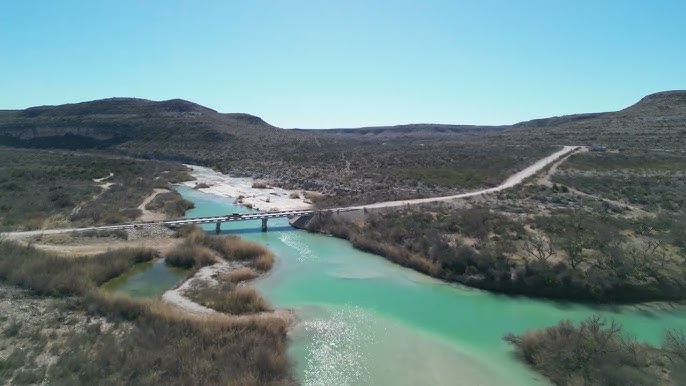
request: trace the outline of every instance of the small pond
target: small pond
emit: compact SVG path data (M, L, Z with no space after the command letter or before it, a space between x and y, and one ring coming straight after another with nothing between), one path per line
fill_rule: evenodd
M133 297L140 298L151 298L160 296L166 291L173 288L185 280L189 273L187 270L171 267L165 264L164 259L159 259L148 262L137 264L127 272L109 281L102 286L104 290L113 292L126 294Z

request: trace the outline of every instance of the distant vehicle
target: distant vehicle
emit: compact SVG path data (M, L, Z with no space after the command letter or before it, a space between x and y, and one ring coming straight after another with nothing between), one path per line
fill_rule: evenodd
M230 213L229 217L239 217L242 215L239 213L235 212L231 214Z

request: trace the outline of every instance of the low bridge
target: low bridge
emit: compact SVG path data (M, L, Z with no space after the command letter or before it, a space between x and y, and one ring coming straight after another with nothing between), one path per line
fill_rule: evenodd
M227 222L258 220L262 220L262 231L267 231L267 220L275 218L289 218L306 215L311 215L317 212L327 212L333 210L324 210L320 211L310 210L293 210L289 211L263 212L242 214L236 213L219 216L202 217L165 221L156 223L171 228L177 228L186 225L197 224L216 223L216 232L221 233L221 224ZM139 225L146 225L149 223L142 223Z

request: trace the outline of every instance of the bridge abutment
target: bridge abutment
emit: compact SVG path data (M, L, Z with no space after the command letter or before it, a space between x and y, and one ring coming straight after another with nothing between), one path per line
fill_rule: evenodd
M216 225L216 233L219 234L221 233L221 222L217 222Z
M262 232L266 232L268 228L267 227L267 220L268 220L267 218L263 218L262 221L262 229L261 227Z

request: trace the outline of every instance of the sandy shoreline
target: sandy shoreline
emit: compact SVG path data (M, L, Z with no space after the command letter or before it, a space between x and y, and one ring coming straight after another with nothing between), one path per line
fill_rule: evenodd
M166 291L162 296L162 300L166 303L188 314L200 316L218 315L228 317L234 320L246 320L256 318L278 318L284 320L292 326L295 316L293 311L288 309L279 309L251 314L240 315L236 315L220 312L210 308L201 305L193 301L186 296L186 292L196 285L202 283L212 286L216 286L220 284L215 278L221 275L243 267L245 264L234 262L230 262L223 260L215 264L201 268L193 275L176 288ZM249 286L249 281L244 284Z
M194 165L186 165L186 166L192 169L191 175L197 179L194 181L183 182L184 185L192 188L199 184L208 184L209 188L199 188L200 191L224 197L231 197L236 199L242 196L242 205L251 206L255 209L262 211L302 210L312 208L311 202L304 198L303 191L295 190L288 190L275 187L263 188L253 188L253 183L258 182L251 178L233 177L217 172L210 168ZM297 194L298 198L291 198L292 194Z

